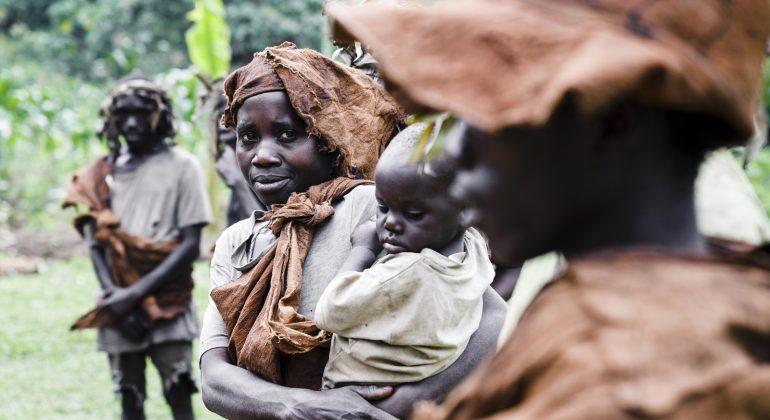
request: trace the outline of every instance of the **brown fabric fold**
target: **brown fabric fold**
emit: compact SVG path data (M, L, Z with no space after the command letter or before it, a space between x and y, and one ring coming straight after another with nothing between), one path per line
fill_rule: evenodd
M229 337L229 351L239 367L247 369L274 383L284 384L279 354L304 354L330 339L330 334L318 328L313 320L298 313L302 278L302 267L312 241L315 227L334 214L332 204L357 186L371 182L340 177L319 185L313 186L305 193L293 193L284 205L274 205L273 210L265 215L269 222L269 227L279 239L252 269L236 280L212 290L211 295L224 321Z
M362 72L332 60L313 50L296 48L294 44L286 42L279 46L267 48L262 52L255 54L252 62L236 70L227 77L224 84L225 95L228 99L228 107L223 114L222 121L226 127L235 128L238 109L245 100L260 93L276 90L285 90L293 108L306 124L308 134L319 138L322 151L339 151L338 172L339 176L354 177L360 175L367 179L372 179L378 157L393 134L398 122L404 117L402 110L383 88Z
M133 284L160 264L178 245L177 239L161 242L156 242L140 236L131 234L120 228L120 219L108 208L109 187L105 179L112 173L112 167L104 157L78 170L68 185L68 193L63 203L63 207L83 205L88 207L90 211L77 216L74 223L79 232L83 234L83 224L92 219L96 224L95 238L98 242L107 248L110 257L113 282L119 287L126 287ZM186 310L192 298L193 281L192 276L192 264L180 274L178 279L166 283L151 295L143 299L140 306L147 315L151 324L159 320L173 318ZM81 317L72 325L71 330L112 325L112 321L106 311L98 306Z
M255 53L252 60L249 64L238 69L225 79L223 86L223 90L227 99L228 105L222 116L222 121L227 127L235 128L236 124L237 112L240 107L246 99L259 94L267 92L285 90L283 83L266 59L262 55Z
M342 42L359 41L373 53L389 89L411 111L437 110L450 112L491 133L510 126L539 126L545 124L556 109L567 102L579 112L589 114L625 98L672 110L712 116L725 124L724 144L741 144L754 132L753 121L762 76L761 63L766 53L770 14L767 0L589 0L463 0L438 2L435 6L372 4L355 7L332 2L324 9L332 20L332 35Z
M738 252L723 241L713 245L710 256L676 255L646 251L617 251L598 254L570 261L566 272L542 291L527 310L515 332L500 350L450 393L442 407L425 403L415 411L414 419L477 419L481 418L538 419L770 419L770 281L770 256L765 252Z

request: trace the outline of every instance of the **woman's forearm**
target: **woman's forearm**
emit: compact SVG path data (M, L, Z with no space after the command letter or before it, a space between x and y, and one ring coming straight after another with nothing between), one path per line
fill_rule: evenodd
M387 413L376 408L363 398L382 398L382 389L375 387L346 387L325 391L318 391L280 386L266 381L251 373L232 364L226 348L214 348L204 353L201 358L202 393L204 403L209 410L229 419L338 419L343 418L366 419L393 419Z
M277 419L288 418L288 407L292 400L292 389L283 387L267 382L255 375L230 363L230 358L225 348L214 348L203 354L201 360L202 395L205 406L211 411L229 419L250 418L266 418Z

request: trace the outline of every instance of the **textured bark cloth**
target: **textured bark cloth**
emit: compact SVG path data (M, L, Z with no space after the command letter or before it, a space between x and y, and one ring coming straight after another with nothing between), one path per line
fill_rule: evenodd
M389 89L411 111L428 109L448 111L490 133L509 126L540 126L546 122L558 106L568 102L587 115L626 97L666 109L709 115L724 123L728 131L722 140L727 144L742 143L753 133L753 117L760 90L761 62L766 52L770 18L770 4L765 0L617 0L478 0L441 3L433 7L403 7L375 4L352 7L334 3L327 4L326 13L334 20L332 28L335 38L346 43L357 39L373 53Z
M469 419L474 418L541 419L770 419L770 256L765 252L733 252L718 244L710 256L692 256L640 251L608 252L570 261L566 272L542 291L525 314L513 335L496 355L485 362L450 394L443 406L423 405L416 410L415 419Z
M101 158L77 171L68 185L68 192L62 207L83 205L89 208L89 212L81 214L76 218L74 223L79 232L83 234L83 225L90 220L96 221L95 239L108 250L111 263L112 278L117 287L126 287L131 285L159 265L178 245L178 239L161 242L156 242L140 236L131 234L120 228L120 219L108 208L108 198L110 191L105 178L112 173L112 167L105 158ZM161 319L170 319L185 311L191 302L193 286L192 264L174 280L166 283L151 295L143 299L140 305L152 324ZM98 306L81 317L72 325L71 329L94 328L112 324L112 320L106 311Z
M321 140L321 150L339 150L339 175L353 177L359 174L368 179L372 179L377 160L404 113L384 89L362 72L334 61L317 52L307 49L299 49L289 42L280 46L268 48L254 56L252 62L234 71L225 80L224 89L229 105L223 115L222 120L226 127L235 128L238 110L246 99L264 92L283 90L287 93L293 108L307 125L307 132Z
M286 204L276 205L264 217L270 220L269 227L278 238L276 242L252 269L233 282L213 289L210 294L224 321L229 338L229 351L238 366L251 371L274 383L284 384L280 360L281 354L300 354L305 353L330 340L331 334L318 328L313 320L298 313L302 276L302 267L313 237L315 227L334 214L332 203L341 198L356 186L372 182L341 177L312 187L307 192L291 194Z

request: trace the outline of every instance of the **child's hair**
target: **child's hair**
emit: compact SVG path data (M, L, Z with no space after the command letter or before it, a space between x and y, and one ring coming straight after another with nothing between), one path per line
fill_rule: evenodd
M424 123L416 123L407 127L400 132L389 142L378 163L378 169L392 166L405 167L415 167L420 174L425 175L442 183L448 185L454 177L455 169L453 165L447 160L442 158L426 160L414 160L414 152L420 138L428 125Z

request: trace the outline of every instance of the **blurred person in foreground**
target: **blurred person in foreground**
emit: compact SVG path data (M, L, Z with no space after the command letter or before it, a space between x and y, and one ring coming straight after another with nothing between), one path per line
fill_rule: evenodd
M501 1L452 2L432 8L402 8L372 5L358 8L328 7L337 38L355 38L374 52L387 86L408 108L448 111L464 120L448 138L447 152L460 166L453 193L467 203L471 221L488 235L494 255L512 265L555 249L566 256L566 269L535 298L507 343L449 395L441 406L425 404L416 411L415 418L615 419L619 418L742 419L770 417L770 368L767 363L770 332L770 258L764 250L738 243L705 239L698 231L694 207L694 183L700 164L708 150L742 143L751 135L770 20L770 4L763 0L717 1L688 0L571 2L555 0Z
M102 296L96 308L79 319L72 328L98 328L97 349L107 352L117 395L120 399L123 419L143 419L146 394L145 365L148 356L160 373L164 395L175 419L194 419L190 394L198 391L192 376L192 340L198 335L198 324L192 301L192 264L199 254L200 231L212 219L201 170L193 156L174 145L172 139L175 133L171 105L166 93L160 86L146 78L131 76L119 81L104 101L100 113L104 123L100 135L109 142L110 154L79 170L72 178L64 205L83 205L90 210L77 217L75 224L88 243L93 264L102 289Z

